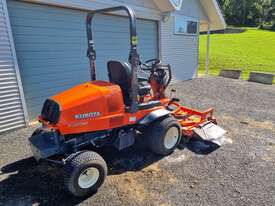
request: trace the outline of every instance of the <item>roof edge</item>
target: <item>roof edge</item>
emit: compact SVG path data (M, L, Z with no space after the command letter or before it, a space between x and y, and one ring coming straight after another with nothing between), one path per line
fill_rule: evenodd
M217 9L221 22L224 27L224 29L225 29L227 25L225 20L224 17L222 10L219 3L218 4L217 0L211 0L214 2L215 6Z
M218 4L217 0L199 0L201 7L204 11L207 17L208 17L208 21L207 24L211 23L210 24L210 27L211 31L216 30L221 30L226 28L226 23L221 9L219 4ZM180 10L183 2L182 0L179 0L176 2L172 0L152 0L161 12L172 12L178 10ZM202 31L206 31L208 30L208 26L203 25L207 22L203 21L205 22L201 22L201 29Z
M210 23L210 29L211 31L216 30L221 30L225 29L227 25L226 24L222 11L220 7L220 6L216 0L200 0L201 5L205 12L208 17L209 21L209 22L206 23ZM201 31L207 31L207 29L206 28Z

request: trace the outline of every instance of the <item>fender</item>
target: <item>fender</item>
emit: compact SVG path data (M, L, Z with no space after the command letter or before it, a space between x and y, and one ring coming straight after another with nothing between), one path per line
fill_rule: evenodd
M140 120L139 121L137 124L140 125L147 125L160 118L166 116L170 114L170 111L163 109L158 109L160 110L156 110L150 113L146 116Z

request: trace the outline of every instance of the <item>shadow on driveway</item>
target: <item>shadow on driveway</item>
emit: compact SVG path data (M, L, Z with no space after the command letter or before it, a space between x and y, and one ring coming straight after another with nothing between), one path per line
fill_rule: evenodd
M67 192L63 185L63 169L60 167L52 165L49 163L44 162L38 165L32 157L20 160L2 167L1 169L0 179L5 179L0 182L0 204L4 202L4 205L29 205L36 203L39 205L76 205L90 197L82 198L78 198L74 197ZM100 152L100 153L106 161L109 167L108 175L114 175L121 174L128 171L138 171L160 160L162 157L153 154L141 145L137 144L137 145L124 151L120 152L112 148L106 148ZM216 150L218 146L212 143L196 140L191 140L188 144L180 144L179 149L187 149L197 154L206 155ZM1 176L6 176L5 175L9 177L1 178Z

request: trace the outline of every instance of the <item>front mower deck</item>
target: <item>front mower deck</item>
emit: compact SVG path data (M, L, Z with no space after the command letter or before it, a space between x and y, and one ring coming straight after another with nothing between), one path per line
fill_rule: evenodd
M183 106L178 103L174 102L173 102L169 105L174 108L172 112L171 113L179 122L182 127L182 133L184 136L191 137L194 135L194 130L195 128L199 128L204 124L208 122L216 123L216 121L213 117L213 116L214 109L212 108L208 109L208 110L203 112L191 109Z

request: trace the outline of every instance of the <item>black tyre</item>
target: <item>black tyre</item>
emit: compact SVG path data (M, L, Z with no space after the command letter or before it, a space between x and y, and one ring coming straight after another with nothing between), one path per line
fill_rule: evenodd
M169 116L165 118L157 121L152 124L148 130L146 137L148 141L148 145L151 150L155 153L161 155L167 155L173 152L181 141L181 127L177 120L173 117Z
M107 166L105 161L100 155L95 152L88 151L79 154L73 158L65 165L64 172L64 181L65 185L69 192L78 197L85 196L92 193L96 192L103 183L107 175Z

